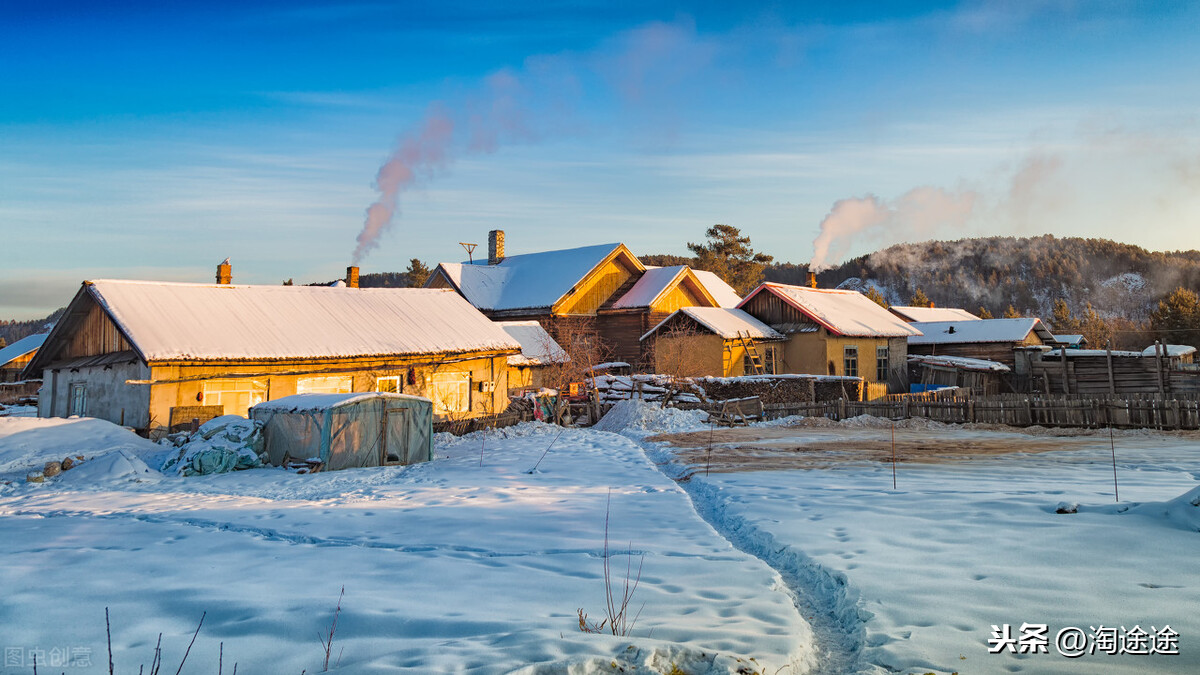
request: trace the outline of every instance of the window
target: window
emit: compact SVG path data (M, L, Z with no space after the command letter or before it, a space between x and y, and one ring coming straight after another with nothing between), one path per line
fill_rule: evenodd
M86 388L85 384L79 383L72 383L70 386L70 416L85 416L87 413L87 405Z
M225 414L232 414L247 416L249 408L267 399L267 386L265 382L248 379L223 379L203 382L203 405L223 405Z
M346 375L344 376L311 376L299 378L297 382L297 394L311 393L328 394L349 393L353 392L353 376Z
M377 392L395 393L402 393L401 376L386 376L377 378L376 389Z
M471 382L470 373L437 373L432 376L430 384L430 397L433 401L435 414L443 415L448 414L469 412L471 408Z
M844 358L843 375L853 377L858 377L858 351L857 346L846 346L844 349Z
M888 382L890 366L889 359L889 350L888 346L876 346L876 381L880 383L884 383Z
M766 374L776 374L776 345L770 345L765 347L763 354L764 366Z

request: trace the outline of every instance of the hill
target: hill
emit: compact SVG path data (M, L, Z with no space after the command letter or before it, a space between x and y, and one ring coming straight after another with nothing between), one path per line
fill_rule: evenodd
M919 288L937 305L962 307L975 312L982 306L998 317L1010 304L1023 314L1050 317L1055 300L1062 299L1077 316L1089 302L1099 313L1143 322L1160 299L1179 286L1195 290L1200 287L1200 251L1154 252L1132 245L1094 238L1058 238L1048 235L1030 238L994 237L898 244L818 273L819 285L865 290L874 285L891 304L906 304ZM806 266L784 264L770 267L765 278L786 283L803 283Z

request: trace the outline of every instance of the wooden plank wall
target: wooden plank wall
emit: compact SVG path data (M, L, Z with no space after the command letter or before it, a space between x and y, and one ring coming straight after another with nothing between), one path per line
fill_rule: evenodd
M865 415L897 420L917 417L948 423L980 423L1008 425L1089 428L1143 428L1167 430L1200 430L1200 393L1187 394L1075 395L1005 394L981 397L964 396L960 388L956 396L939 398L923 396L891 397L887 400L870 402L848 401L766 405L766 418L773 419L792 415L821 416L836 420Z

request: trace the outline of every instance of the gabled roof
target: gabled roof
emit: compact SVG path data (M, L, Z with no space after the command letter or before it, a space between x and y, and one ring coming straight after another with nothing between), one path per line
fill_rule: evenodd
M963 309L955 308L922 307L918 306L900 306L892 305L888 309L907 322L915 322L956 321L981 320L979 317Z
M644 268L623 244L615 243L508 256L496 265L487 265L486 260L473 263L440 263L435 270L435 275L439 270L470 303L481 310L496 311L553 307L594 270L612 256L625 253L640 272Z
M685 307L674 312L640 338L644 340L652 335L679 315L686 316L715 334L725 339L735 339L741 335L752 339L783 340L784 336L741 309L714 307Z
M521 345L458 295L450 290L382 288L362 289L325 287L228 285L109 280L86 281L30 366L43 367L55 358L92 302L101 307L144 362L312 359L427 354L450 354L489 351L509 352L518 350Z
M511 366L533 366L567 362L571 359L560 346L537 321L510 321L496 322L510 337L521 345L521 354L508 356L507 363Z
M689 268L684 265L666 267L659 267L647 266L646 270L633 287L612 305L613 309L623 309L650 306L664 293L674 286L682 277L686 276Z
M42 346L49 334L45 333L27 336L8 345L0 350L0 367L39 349Z
M899 337L919 335L920 331L897 317L858 291L831 289L819 289L768 282L764 282L751 292L737 307L742 308L760 293L771 293L810 319L837 335L853 337Z
M909 344L947 344L1000 342L1015 343L1025 340L1031 332L1035 332L1041 340L1047 344L1055 344L1055 338L1038 318L1008 318L970 321L917 322L910 325L919 329L922 334L909 339Z
M1055 334L1054 337L1057 343L1070 346L1085 344L1088 343L1082 334Z
M734 308L741 302L741 298L737 293L735 289L714 273L706 270L693 270L697 277L717 302L719 307Z

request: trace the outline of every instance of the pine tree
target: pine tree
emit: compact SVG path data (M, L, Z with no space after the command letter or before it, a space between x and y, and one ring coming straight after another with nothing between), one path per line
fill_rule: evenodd
M1021 315L1011 303L1004 313L1002 317L1008 319L1017 318L1021 318Z
M407 277L409 287L423 287L432 271L422 262L416 258L412 258L410 262L409 266L405 273Z
M713 272L730 284L739 294L744 295L758 285L763 280L763 269L774 260L770 255L754 252L750 245L750 237L741 235L739 228L723 224L717 224L707 229L705 234L708 240L705 244L688 243L687 247L696 255L696 265L699 269Z
M870 286L864 295L885 309L889 307L889 304L882 294L878 290L875 286Z
M915 307L932 307L933 303L920 288L917 288L914 294L909 301L909 305Z
M994 318L992 314L989 310L982 306L981 306L977 314L980 319L992 319Z
M1180 287L1161 300L1150 316L1150 326L1165 343L1173 344L1200 345L1200 297L1193 291Z
M1074 334L1079 332L1080 324L1071 314L1070 310L1065 301L1061 298L1054 301L1052 309L1051 321L1054 332L1058 334Z

